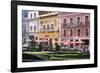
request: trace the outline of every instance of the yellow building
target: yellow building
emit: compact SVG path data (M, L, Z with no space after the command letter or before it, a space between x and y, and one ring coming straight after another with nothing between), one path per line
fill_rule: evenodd
M58 19L58 13L56 12L52 12L54 13L51 13L40 15L38 20L39 22L39 33L38 34L39 42L49 42L51 39L53 44L58 41L59 41L59 32Z

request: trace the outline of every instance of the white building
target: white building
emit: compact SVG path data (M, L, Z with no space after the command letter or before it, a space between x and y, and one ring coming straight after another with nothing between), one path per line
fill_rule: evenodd
M29 28L29 37L35 40L38 40L38 36L37 35L39 27L38 26L38 18L39 12L37 11L28 11L28 16Z
M23 44L24 44L30 41L30 39L33 39L38 41L37 32L38 34L38 18L37 18L39 14L39 12L38 11L28 10L23 10L22 13L22 38Z

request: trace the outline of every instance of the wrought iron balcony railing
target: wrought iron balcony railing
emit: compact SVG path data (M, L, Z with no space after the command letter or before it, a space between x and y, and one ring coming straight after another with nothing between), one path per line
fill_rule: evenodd
M58 32L60 30L56 29L43 29L39 32L44 32L42 33L49 32Z
M85 24L81 22L77 22L79 23L64 23L62 24L62 28L71 27L83 27L91 25L90 24L90 22L85 22Z

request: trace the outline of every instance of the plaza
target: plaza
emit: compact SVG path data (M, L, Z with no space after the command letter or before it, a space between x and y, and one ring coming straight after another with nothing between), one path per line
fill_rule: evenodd
M61 12L45 11L41 11L25 10L27 11L22 11L23 15L22 13L22 30L23 30L22 35L23 55L24 58L27 54L27 59L29 55L32 56L32 55L36 58L42 58L42 59L46 57L47 58L43 60L63 60L80 59L89 59L90 53L89 43L90 41L90 15L89 13L85 13L67 12ZM62 57L64 58L61 58Z

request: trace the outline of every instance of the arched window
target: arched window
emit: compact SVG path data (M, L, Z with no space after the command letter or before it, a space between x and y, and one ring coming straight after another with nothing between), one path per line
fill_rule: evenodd
M32 12L30 15L31 19L32 17Z
M85 22L88 22L89 20L89 16L85 16Z
M49 25L47 25L47 29L51 28L49 26Z
M73 18L70 18L70 23L72 26L73 22Z
M43 30L47 29L46 28L44 24L43 26Z
M55 41L58 41L58 38L55 38Z
M66 24L66 19L63 19L63 24Z
M36 31L36 26L34 26L34 31Z
M66 30L64 30L64 36L66 36Z
M51 29L54 29L54 24L51 24Z
M86 36L90 35L88 33L88 29L85 29L85 36Z
M88 25L89 25L89 16L85 16L85 24Z
M38 40L38 37L36 37L36 40Z
M36 18L36 13L34 13L34 18Z
M80 29L77 30L77 35L80 36Z
M73 34L72 28L70 31L70 36L74 35Z
M80 22L80 17L77 17L77 24L81 23Z
M30 26L30 30L34 29L32 28L34 27Z

